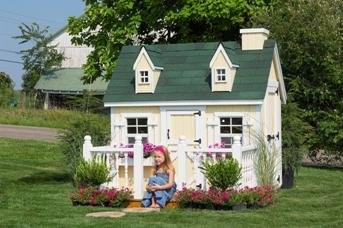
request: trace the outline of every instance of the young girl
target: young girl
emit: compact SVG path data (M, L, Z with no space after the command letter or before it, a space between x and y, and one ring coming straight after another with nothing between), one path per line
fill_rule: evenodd
M157 208L161 208L165 207L166 203L170 200L176 191L176 185L174 180L175 172L173 165L170 158L169 153L166 147L162 146L157 146L154 151L154 160L155 164L152 170L152 174L153 176L149 178L148 183L146 187L147 192L145 194L142 200L142 206L145 207Z

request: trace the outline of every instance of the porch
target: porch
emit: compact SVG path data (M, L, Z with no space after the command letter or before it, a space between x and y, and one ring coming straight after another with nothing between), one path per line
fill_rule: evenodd
M242 177L238 188L242 188L246 186L251 187L257 186L257 181L254 168L254 162L256 154L256 146L241 146L241 136L234 136L233 143L231 148L207 148L199 146L192 146L188 145L184 136L180 136L177 145L168 149L176 171L176 175L175 179L178 189L185 187L201 188L207 190L208 186L206 179L199 168L205 160L211 158L215 160L229 156L235 158L242 167ZM83 153L83 159L88 160L95 159L104 161L110 169L111 173L114 177L111 182L104 183L104 186L120 188L125 187L133 191L134 199L142 199L150 169L153 164L153 158L143 158L143 146L141 136L136 136L133 148L124 148L112 146L107 146L93 147L91 140L91 136L84 136ZM133 153L133 158L128 155Z

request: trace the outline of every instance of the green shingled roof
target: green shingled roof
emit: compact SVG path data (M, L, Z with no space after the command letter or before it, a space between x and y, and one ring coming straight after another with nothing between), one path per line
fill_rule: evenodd
M104 94L108 84L108 82L105 82L98 78L94 83L84 85L81 80L81 78L84 74L82 69L78 68L58 68L60 69L51 70L48 74L42 75L38 82L37 82L34 89L40 90L51 93L60 94L66 94L81 93L84 89L88 90L93 91L97 94Z
M229 57L233 64L239 65L231 92L211 92L211 80L209 64L219 44L218 42L202 43L168 44L150 45L144 46L155 66L160 66L164 68L161 74L154 93L135 93L135 74L132 67L140 51L141 46L124 46L121 51L116 68L109 83L104 99L105 102L123 102L158 101L227 100L260 100L264 99L274 50L275 42L271 40L265 41L263 50L242 51L240 45L235 42L224 42L222 43Z

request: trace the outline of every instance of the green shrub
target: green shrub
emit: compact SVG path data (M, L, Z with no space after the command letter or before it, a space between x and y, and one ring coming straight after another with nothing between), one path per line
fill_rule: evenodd
M282 106L282 127L283 131L282 136L282 166L284 171L293 173L293 171L298 172L301 166L301 162L304 157L308 152L309 145L308 141L310 141L317 137L313 135L314 129L309 126L309 124L304 121L303 112L295 103L288 102L287 104Z
M220 190L224 191L235 186L241 177L241 167L240 167L238 162L233 158L227 158L223 159L220 159L216 161L216 162L210 159L204 161L202 168L201 166L200 168L207 179L213 188L222 189Z
M76 186L98 186L103 183L110 181L112 178L110 175L110 171L105 162L101 161L97 161L94 159L90 161L84 161L83 159L77 167L76 170L74 177L74 179Z
M69 127L61 132L60 136L62 151L65 156L65 160L68 167L73 177L76 168L79 164L81 160L82 156L84 139L85 135L90 135L92 138L92 142L93 146L102 146L108 144L109 139L110 137L109 126L104 126L103 122L99 122L98 119L89 115L85 117L79 119L72 122Z

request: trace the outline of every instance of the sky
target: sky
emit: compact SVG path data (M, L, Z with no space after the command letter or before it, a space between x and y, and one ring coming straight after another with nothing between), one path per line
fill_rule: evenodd
M80 16L84 10L84 2L81 0L0 0L0 71L4 72L9 75L15 84L15 89L21 89L23 71L21 62L22 61L18 52L28 48L28 46L23 44L19 45L17 40L11 37L20 35L20 31L18 27L22 22L29 25L34 22L38 23L41 28L49 27L49 33L54 33L66 25L68 16Z

